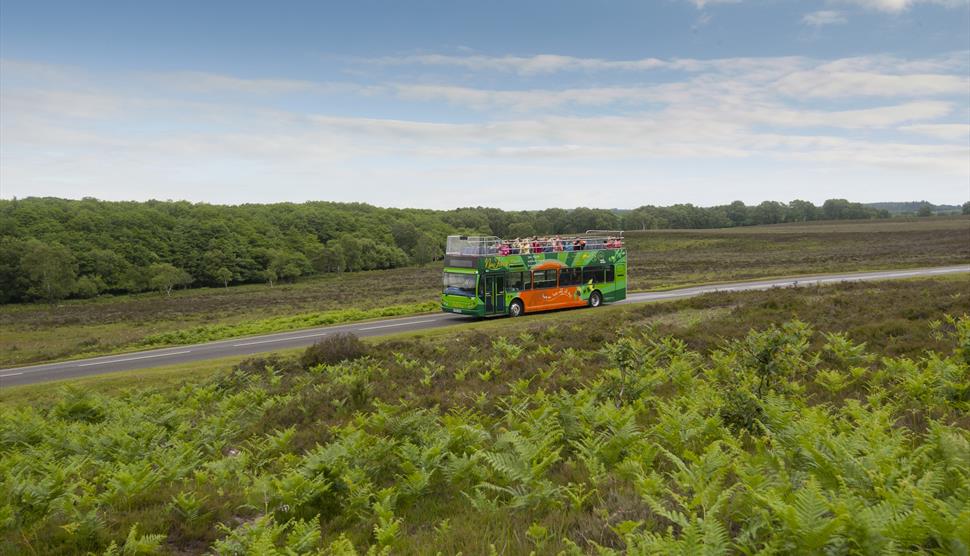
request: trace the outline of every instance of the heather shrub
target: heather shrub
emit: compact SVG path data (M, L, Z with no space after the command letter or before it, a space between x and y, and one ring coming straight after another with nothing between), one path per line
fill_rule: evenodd
M301 363L303 367L308 369L321 364L331 365L343 361L357 359L367 354L367 349L357 336L351 333L337 333L323 338L308 348L301 357Z

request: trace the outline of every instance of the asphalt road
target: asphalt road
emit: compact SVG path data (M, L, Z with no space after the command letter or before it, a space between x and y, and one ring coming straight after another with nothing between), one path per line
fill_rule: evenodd
M351 332L361 337L371 337L450 326L475 321L468 317L440 313L436 315L424 315L355 323L233 339L138 352L0 370L0 387L29 384L115 372L133 370L234 356L240 356L306 346L329 334L340 332ZM802 287L843 282L908 278L970 272L970 265L900 270L803 276L788 278L708 285L658 292L633 293L617 304L649 302L683 298L719 291L763 290L778 287Z

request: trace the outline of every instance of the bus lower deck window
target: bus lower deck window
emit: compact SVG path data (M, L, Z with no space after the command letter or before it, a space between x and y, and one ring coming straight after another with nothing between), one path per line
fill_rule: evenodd
M556 287L556 270L546 270L544 271L535 271L533 274L533 284L536 289L541 288Z
M559 277L559 286L569 286L581 284L581 269L577 268L564 268L560 270Z
M515 290L519 291L523 290L527 290L531 288L531 275L527 272L512 272L507 275L508 287L511 290Z

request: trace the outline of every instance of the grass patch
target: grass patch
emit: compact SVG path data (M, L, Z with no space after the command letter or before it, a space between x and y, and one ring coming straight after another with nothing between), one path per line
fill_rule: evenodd
M211 325L151 335L142 340L144 346L161 346L198 343L236 337L345 323L378 318L427 313L440 309L440 304L436 302L427 302L362 310L358 309L350 309L272 318L230 325Z
M129 372L109 373L79 378L74 378L29 385L9 386L0 388L0 404L9 407L20 405L47 405L55 402L63 396L63 387L73 387L95 391L107 395L119 395L128 390L146 388L161 391L166 391L197 383L211 378L214 373L223 372L251 356L232 356L224 358L144 369ZM286 358L302 352L302 348L282 350L275 353Z

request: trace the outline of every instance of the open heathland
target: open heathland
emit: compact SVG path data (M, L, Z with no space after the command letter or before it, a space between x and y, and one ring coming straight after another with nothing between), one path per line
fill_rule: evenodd
M721 293L675 302L578 310L474 324L460 332L440 330L360 343L352 337L336 337L297 356L265 357L182 377L157 371L80 386L26 386L0 393L0 553L341 554L590 554L873 553L894 552L966 553L970 544L970 278L962 275L943 279L863 283L758 292Z
M55 307L40 304L0 305L0 365L7 366L143 348L203 342L222 338L302 328L364 319L435 311L441 287L440 263L416 267L327 275L292 284L243 286L175 291L171 297L155 293L63 302ZM970 262L970 218L945 218L800 224L715 230L651 231L630 233L628 239L630 288L635 291L712 282L814 273L942 265Z
M8 366L148 347L192 343L234 336L301 328L360 319L435 311L441 287L440 264L365 272L330 274L291 284L207 288L177 291L170 297L156 293L63 302L54 308L41 304L0 305L0 365ZM712 282L814 273L944 265L970 262L970 218L957 217L793 224L714 230L649 231L628 233L627 244L630 263L629 277L632 291Z

